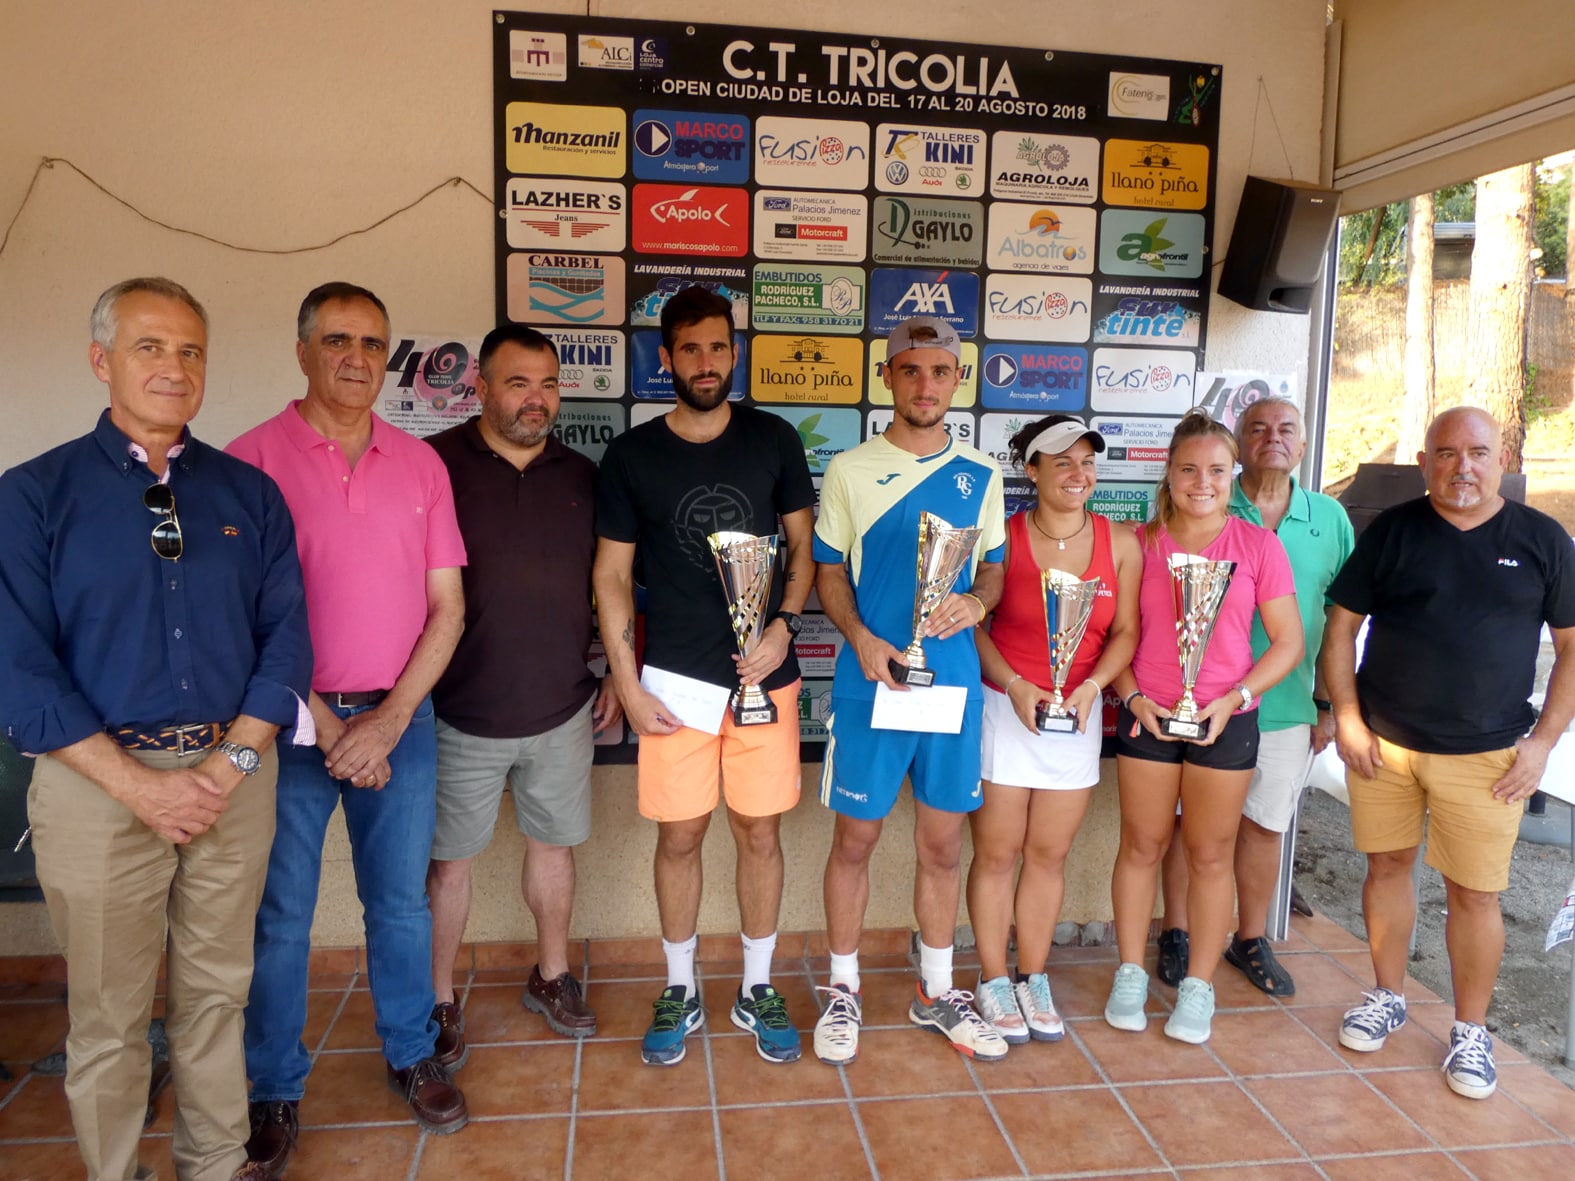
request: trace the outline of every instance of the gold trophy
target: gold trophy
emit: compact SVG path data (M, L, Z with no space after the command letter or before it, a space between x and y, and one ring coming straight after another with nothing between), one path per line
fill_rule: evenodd
M1048 569L1041 572L1052 686L1052 701L1037 703L1035 712L1038 730L1047 733L1071 733L1077 730L1078 718L1065 707L1063 693L1072 662L1087 628L1101 582L1099 578L1084 580L1064 571Z
M1217 561L1190 554L1173 554L1169 559L1176 611L1176 628L1183 693L1168 718L1160 721L1161 730L1170 737L1195 741L1206 736L1209 723L1199 720L1200 711L1194 693L1203 655L1218 619L1220 609L1236 565L1233 561Z
M747 657L759 641L766 622L764 616L769 601L778 543L778 536L761 537L739 532L717 532L707 536L727 601L730 620L740 654ZM740 685L734 692L730 706L734 723L739 726L772 724L778 720L777 707L758 684Z
M963 568L967 563L982 532L980 528L955 528L933 513L925 512L920 517L918 531L917 586L914 609L912 641L903 653L903 662L892 660L888 662L894 682L925 688L933 684L935 672L927 668L922 642L927 621L951 591Z

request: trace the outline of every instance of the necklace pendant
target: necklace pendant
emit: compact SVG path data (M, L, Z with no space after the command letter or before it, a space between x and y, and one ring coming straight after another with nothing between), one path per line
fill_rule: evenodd
M1065 552L1066 546L1065 540L1058 539L1058 549Z

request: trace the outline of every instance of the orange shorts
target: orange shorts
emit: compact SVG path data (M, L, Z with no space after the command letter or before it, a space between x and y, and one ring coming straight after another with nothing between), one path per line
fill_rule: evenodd
M670 735L641 736L638 745L638 806L643 817L661 822L691 820L711 813L724 792L729 809L748 817L778 815L796 806L800 792L799 713L800 680L768 693L778 712L778 721L772 725L736 726L728 710L719 736L686 727Z

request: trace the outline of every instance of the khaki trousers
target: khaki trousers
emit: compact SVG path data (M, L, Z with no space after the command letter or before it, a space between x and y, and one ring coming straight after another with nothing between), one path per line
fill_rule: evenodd
M241 1017L252 977L254 924L274 832L277 755L268 742L259 771L239 784L215 826L181 847L156 835L93 783L47 755L37 760L28 799L38 873L54 931L67 959L69 1020L66 1093L89 1181L130 1181L138 1176L137 1152L146 1108L152 1058L147 1039L161 953L167 951L166 1024L176 1108L172 1147L178 1181L227 1181L245 1161L244 1144L249 1134ZM206 754L135 750L136 759L159 770L195 766Z

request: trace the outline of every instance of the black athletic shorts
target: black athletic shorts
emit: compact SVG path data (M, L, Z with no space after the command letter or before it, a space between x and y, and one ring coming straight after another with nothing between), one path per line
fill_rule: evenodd
M1200 746L1191 742L1170 742L1157 739L1139 724L1131 712L1123 706L1118 713L1115 738L1117 754L1149 761L1173 764L1185 764L1227 771L1250 770L1256 767L1259 742L1257 710L1231 715L1225 729L1212 745ZM1133 727L1137 727L1137 737L1132 736Z

